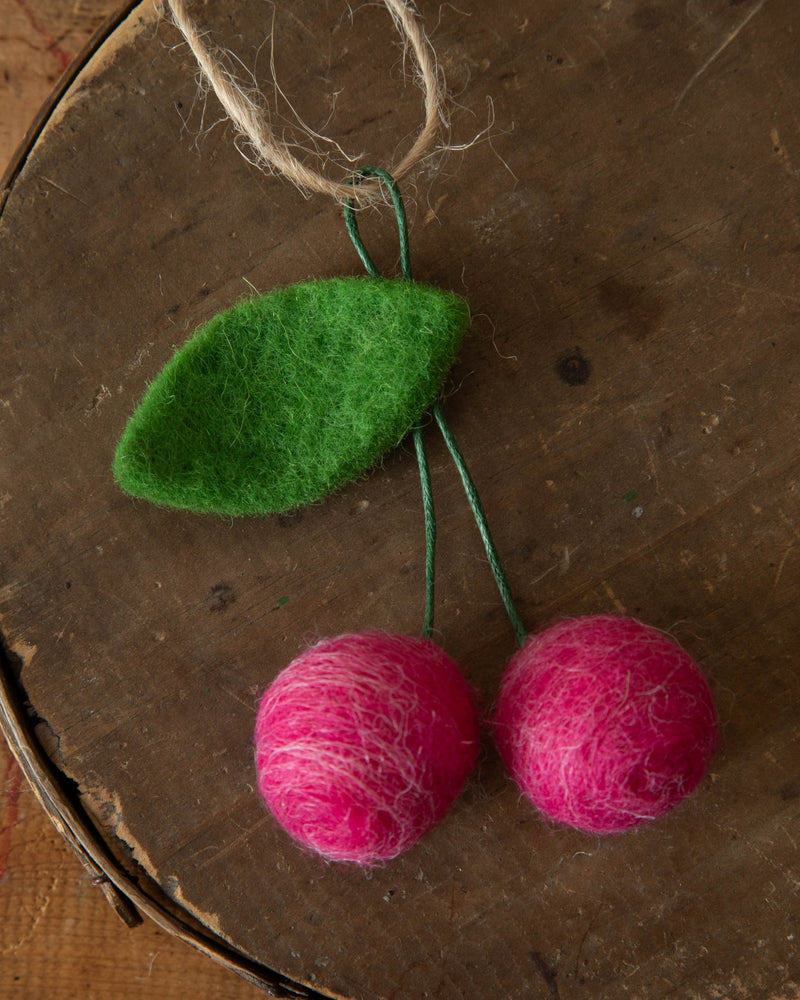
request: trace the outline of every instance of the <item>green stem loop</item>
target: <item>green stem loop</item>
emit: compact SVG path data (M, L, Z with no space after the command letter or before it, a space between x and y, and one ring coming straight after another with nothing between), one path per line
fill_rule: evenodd
M360 168L348 182L354 185L358 184L363 177L376 176L385 184L391 196L395 211L399 233L401 260L401 269L404 280L412 280L406 216L402 197L395 179L386 171L379 167L365 166ZM380 273L371 258L360 236L353 199L350 199L343 204L344 218L348 234L366 269L371 277L381 277Z

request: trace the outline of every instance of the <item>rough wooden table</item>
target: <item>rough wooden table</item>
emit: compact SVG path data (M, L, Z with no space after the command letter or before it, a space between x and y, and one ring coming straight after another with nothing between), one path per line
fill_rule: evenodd
M149 922L131 931L116 916L37 803L4 743L0 741L0 993L3 997L60 1000L106 1000L110 995L132 1000L184 1000L188 995L200 1000L237 1000L258 995L254 988ZM118 5L110 0L83 0L75 5L56 0L0 0L0 106L0 163L4 169L54 87ZM8 488L0 483L0 495Z
M672 814L634 834L602 840L546 826L517 795L487 740L479 770L447 820L406 856L371 875L304 856L271 822L252 793L249 739L258 693L309 637L371 626L413 631L419 626L423 556L414 457L401 448L367 479L295 517L222 522L154 509L119 496L107 474L114 443L146 382L194 327L247 290L358 270L337 210L258 173L234 152L231 133L195 100L194 67L172 31L139 6L66 94L10 186L0 232L0 253L11 280L3 315L3 630L9 659L39 720L37 733L130 880L264 966L327 994L352 997L791 998L798 996L800 754L798 655L800 503L797 329L799 16L793 0L689 2L513 3L494 11L422 5L456 100L452 141L464 144L494 116L489 137L421 176L409 195L416 274L468 295L476 320L454 376L446 409L479 484L525 618L534 629L559 616L614 609L674 632L710 674L723 722L724 744L701 791ZM420 115L380 8L360 9L352 26L338 13L301 0L275 11L279 80L303 118L327 128L371 161L386 162ZM441 446L430 438L440 525L438 636L488 703L514 645L457 482ZM265 35L261 4L202 6L204 24L252 66ZM365 225L382 265L390 268L396 247L386 215Z

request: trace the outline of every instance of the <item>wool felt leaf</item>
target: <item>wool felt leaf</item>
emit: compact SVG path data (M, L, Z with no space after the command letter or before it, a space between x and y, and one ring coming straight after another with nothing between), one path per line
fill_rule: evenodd
M376 278L335 278L292 285L240 303L213 318L173 355L149 388L118 443L113 465L114 478L125 492L158 504L200 512L236 515L286 511L313 502L369 470L385 451L397 444L435 400L469 324L469 307L461 297L411 281Z

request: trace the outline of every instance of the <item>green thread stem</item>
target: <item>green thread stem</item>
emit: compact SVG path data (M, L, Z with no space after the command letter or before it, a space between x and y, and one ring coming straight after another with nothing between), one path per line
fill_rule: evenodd
M443 437L461 477L470 506L482 539L489 563L514 632L520 646L524 644L527 633L515 607L508 582L491 535L479 495L454 436L444 416L438 401L433 408L433 413Z
M376 176L385 184L391 196L397 221L401 256L401 269L404 280L412 280L410 254L408 242L407 221L402 197L395 179L386 171L379 167L365 166L358 169L348 182L354 185L358 184L363 177ZM353 199L348 199L343 205L344 218L348 234L368 273L376 278L381 276L365 246L359 232Z
M432 487L429 467L425 450L422 429L417 425L413 431L413 436L419 468L425 524L426 548L426 559L425 570L426 578L424 622L422 632L423 637L430 638L433 632L434 616L436 523Z
M433 414L460 475L471 509L482 539L489 563L511 624L520 646L524 644L527 633L514 604L507 578L492 538L479 494L454 436L437 401L433 407ZM432 635L434 616L436 524L430 473L421 427L417 426L412 430L419 468L425 523L426 547L426 589L423 637ZM400 191L394 178L386 171L378 167L364 166L354 174L349 183L358 184L363 177L376 176L386 185L392 198L398 227L401 256L401 269L404 280L412 280L406 216ZM376 278L381 276L361 238L356 217L354 199L348 199L343 206L344 218L348 234L369 275Z
M426 551L425 574L426 578L425 593L425 607L422 634L426 639L432 636L434 621L436 521L430 472L425 449L422 429L418 425L412 430L419 469L425 526ZM396 180L386 171L378 167L363 166L348 182L356 185L362 177L377 176L387 187L392 198L398 227L401 257L401 268L403 280L411 281L412 277L406 216L403 201ZM369 275L375 278L382 277L360 237L353 199L349 199L343 206L346 229L357 252Z

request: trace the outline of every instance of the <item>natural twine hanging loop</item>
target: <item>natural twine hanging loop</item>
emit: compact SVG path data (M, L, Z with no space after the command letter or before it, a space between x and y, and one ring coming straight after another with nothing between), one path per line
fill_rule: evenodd
M203 75L207 79L232 122L251 144L260 161L284 175L303 191L326 194L340 201L356 198L366 203L381 197L378 183L366 182L355 189L349 183L330 180L298 159L287 145L276 137L257 101L243 89L234 76L208 46L188 14L183 0L167 0L175 22L195 56ZM432 47L412 7L403 0L384 0L397 29L410 46L416 64L424 94L425 121L411 149L399 163L389 170L397 180L406 175L434 148L439 125L443 118L443 96Z

